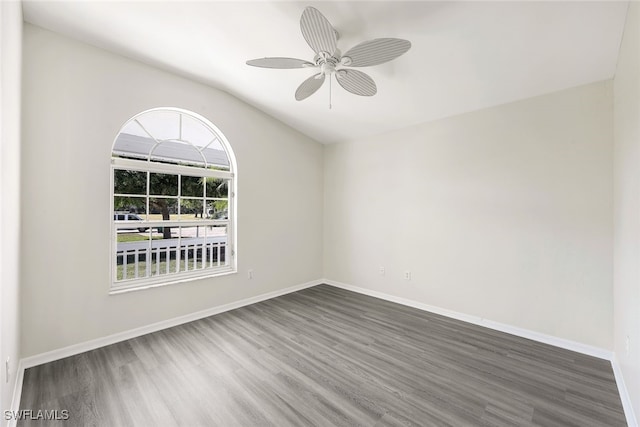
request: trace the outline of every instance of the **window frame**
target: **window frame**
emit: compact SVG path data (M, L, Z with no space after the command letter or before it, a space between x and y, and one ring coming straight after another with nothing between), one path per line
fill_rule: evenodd
M236 172L235 157L226 139L218 129L207 120L192 112L174 108L157 108L142 112L128 120L117 135L116 140L128 123L151 111L163 110L191 116L209 128L220 141L229 161L229 170L213 169L204 167L167 163L141 159L120 157L112 151L110 170L110 257L110 280L109 295L185 282L237 273L236 224ZM153 275L127 280L118 280L117 273L118 266L117 237L118 222L114 216L115 208L115 171L119 169L152 173L157 173L195 177L215 178L227 180L228 186L227 219L165 220L150 220L145 216L142 221L136 221L136 226L147 227L151 229L161 227L180 227L222 225L226 225L225 266L211 267ZM154 198L147 186L146 194L140 197ZM177 251L181 251L183 246L179 245ZM147 256L152 252L145 252ZM219 251L217 257L222 256ZM183 196L188 199L193 197ZM203 197L203 203L207 202Z

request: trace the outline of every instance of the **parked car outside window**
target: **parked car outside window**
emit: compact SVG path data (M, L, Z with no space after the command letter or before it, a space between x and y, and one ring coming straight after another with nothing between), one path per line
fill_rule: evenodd
M142 217L141 219L137 214L129 213L115 213L114 216L114 220L121 221L142 221ZM130 228L121 228L118 230L137 230L140 232L144 232L148 230L148 227L134 227Z

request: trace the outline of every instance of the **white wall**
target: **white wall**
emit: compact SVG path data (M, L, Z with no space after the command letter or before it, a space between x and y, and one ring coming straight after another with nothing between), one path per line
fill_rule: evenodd
M614 83L614 136L615 140L614 159L614 340L614 350L621 369L626 387L632 403L636 417L640 416L640 29L640 3L630 2ZM629 337L629 352L626 348L626 338Z
M322 226L323 146L223 92L26 24L24 34L22 204L23 208L22 251L22 357L29 356L317 279L322 277ZM113 140L124 122L139 111L162 106L175 106L196 112L211 120L225 135L234 149L238 165L238 274L141 291L109 296L109 250L110 232L109 191L110 153ZM254 280L247 280L247 269L254 269Z
M328 279L610 350L613 346L612 329L612 152L613 138L611 82L602 82L392 132L369 139L328 146L325 150L325 219L324 270ZM403 271L411 270L411 281L403 280ZM378 274L381 266L387 268L385 277Z
M20 184L20 108L21 98L20 87L21 75L22 11L20 2L0 2L0 135L1 139L0 152L0 353L1 357L0 394L0 410L5 410L10 408L15 385L18 361L20 356L19 339L20 330L19 313L19 268ZM10 374L8 379L5 378L5 361L10 357ZM5 425L6 421L2 415L1 425Z

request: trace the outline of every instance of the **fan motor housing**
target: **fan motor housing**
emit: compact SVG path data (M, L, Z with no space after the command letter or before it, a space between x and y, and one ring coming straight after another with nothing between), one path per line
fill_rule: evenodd
M340 52L338 50L334 55L330 55L330 54L326 52L322 52L315 56L314 61L319 68L322 74L327 75L333 74L336 70L336 66L341 64Z

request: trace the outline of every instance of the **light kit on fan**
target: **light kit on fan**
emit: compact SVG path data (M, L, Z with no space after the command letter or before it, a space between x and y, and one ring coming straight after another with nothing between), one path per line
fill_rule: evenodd
M410 41L394 38L379 38L363 42L350 49L343 56L337 47L338 33L324 16L316 9L312 7L306 7L301 16L300 25L303 37L316 54L312 62L299 59L282 57L268 57L246 61L247 65L265 68L283 69L304 68L319 68L320 72L306 79L297 89L295 93L296 100L301 101L314 93L323 85L325 78L329 77L331 98L331 76L335 75L337 81L346 90L354 94L362 96L372 96L376 94L378 88L372 78L363 72L343 67L366 67L380 64L393 60L408 51L411 46ZM329 106L331 108L331 100Z

